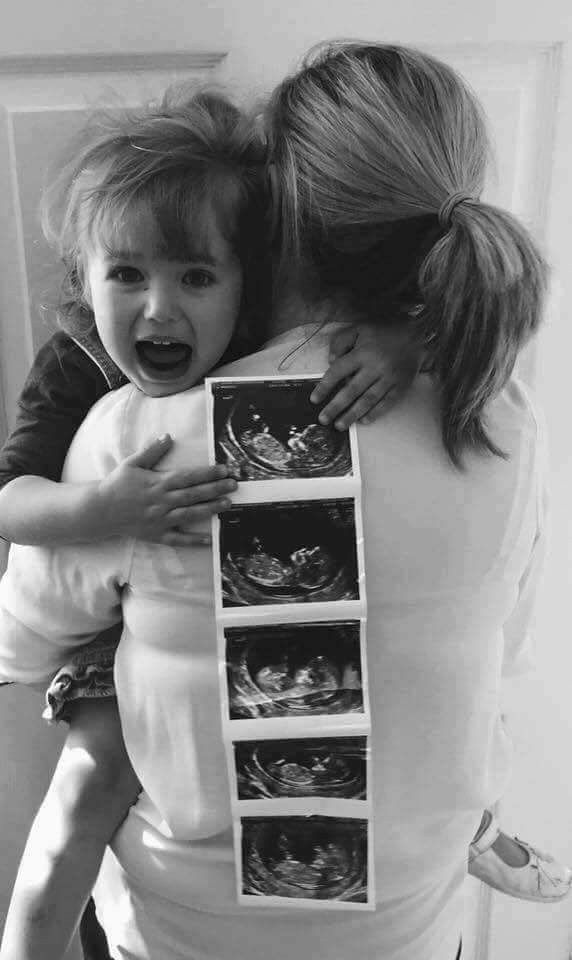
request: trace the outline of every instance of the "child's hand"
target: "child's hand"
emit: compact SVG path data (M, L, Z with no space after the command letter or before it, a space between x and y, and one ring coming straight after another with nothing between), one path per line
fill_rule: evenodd
M107 532L101 536L135 536L140 539L172 545L210 544L210 535L203 530L193 531L193 524L204 520L231 505L227 495L236 489L237 485L228 468L221 465L163 472L158 472L153 469L172 446L172 438L167 434L124 460L99 485L101 516Z
M318 404L332 397L319 414L320 422L326 424L333 422L337 430L347 429L353 422L369 423L385 412L402 397L418 373L422 356L419 347L412 342L411 332L406 329L382 328L370 324L345 328L331 337L329 358L330 366L311 395L312 402Z

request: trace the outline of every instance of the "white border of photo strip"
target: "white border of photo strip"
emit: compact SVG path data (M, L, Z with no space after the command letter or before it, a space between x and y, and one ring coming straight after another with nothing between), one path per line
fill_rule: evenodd
M283 510L304 508L313 501L323 503L326 509L332 501L352 501L357 569L355 599L232 605L224 605L220 545L223 520L215 515L212 525L215 601L222 724L231 793L235 860L237 901L245 905L311 910L375 910L375 887L372 790L373 778L370 741L371 723L366 652L366 601L361 492L357 437L354 426L348 432L351 472L340 476L240 480L237 491L231 495L232 505L226 516L247 515L258 506ZM267 633L294 632L305 625L327 633L328 627L338 632L351 624L359 639L361 706L344 712L287 716L265 716L231 719L228 681L227 633ZM251 824L254 817L271 824L289 817L303 817L307 831L310 818L316 817L316 829L328 830L328 821L332 820L332 830L349 830L354 820L358 836L365 824L366 836L363 888L356 900L343 900L344 893L331 899L306 898L298 892L293 896L246 892L243 871L243 827ZM275 797L239 799L236 765L235 745L249 741L301 740L311 742L322 739L351 738L363 738L366 782L366 796L360 799L325 796ZM239 392L256 386L273 388L277 383L295 386L303 381L319 382L320 378L311 374L244 378L208 378L206 382L209 463L215 464L217 438L215 434L215 392L226 386Z

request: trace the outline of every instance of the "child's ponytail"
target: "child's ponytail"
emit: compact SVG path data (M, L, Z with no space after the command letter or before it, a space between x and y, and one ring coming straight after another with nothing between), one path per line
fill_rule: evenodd
M468 448L503 456L487 433L484 417L485 405L506 383L513 369L518 353L538 327L546 278L545 264L529 234L509 212L486 204L458 197L454 206L445 211L449 227L429 252L420 269L419 286L424 306L422 314L428 364L440 388L442 408L442 436L445 447L454 463L459 464L462 451Z

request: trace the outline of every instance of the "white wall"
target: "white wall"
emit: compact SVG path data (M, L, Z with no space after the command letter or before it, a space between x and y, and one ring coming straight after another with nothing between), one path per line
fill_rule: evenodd
M571 30L572 10L568 0L551 0L524 4L519 0L443 0L438 4L428 4L423 0L258 0L101 0L97 3L88 0L23 0L10 4L10 14L3 23L0 35L0 54L68 52L171 50L192 47L229 50L228 76L252 87L265 86L279 78L309 45L327 37L340 36L443 43L453 40L506 42L560 38ZM440 15L432 16L437 6Z

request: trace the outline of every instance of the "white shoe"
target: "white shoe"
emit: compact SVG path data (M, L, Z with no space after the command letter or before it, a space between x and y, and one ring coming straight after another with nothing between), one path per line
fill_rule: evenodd
M497 890L515 898L540 902L555 902L567 896L572 886L572 870L556 861L549 855L538 850L516 837L512 838L528 855L528 863L522 866L514 867L505 863L492 847L500 832L499 824L490 811L486 811L489 817L489 823L482 835L470 844L468 871L471 875Z

